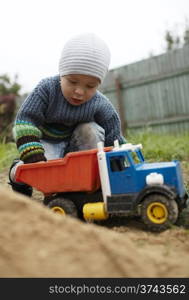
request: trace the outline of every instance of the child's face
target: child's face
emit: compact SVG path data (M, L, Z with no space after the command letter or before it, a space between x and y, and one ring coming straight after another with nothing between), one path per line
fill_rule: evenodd
M89 75L72 74L70 75L66 75L62 77L61 78L61 89L64 96L69 103L73 105L78 106L86 102L92 98L96 92L97 89L101 81L97 78Z

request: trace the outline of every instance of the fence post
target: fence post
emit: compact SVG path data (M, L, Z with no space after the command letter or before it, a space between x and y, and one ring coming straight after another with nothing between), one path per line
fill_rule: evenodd
M121 122L121 126L122 132L124 136L127 134L127 122L125 117L124 108L125 110L124 105L122 94L122 86L120 81L119 76L115 76L115 86L117 99L119 114Z

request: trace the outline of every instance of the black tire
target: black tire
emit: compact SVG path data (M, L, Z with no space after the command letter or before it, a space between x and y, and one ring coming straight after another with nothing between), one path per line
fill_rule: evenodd
M142 204L141 211L141 217L143 222L147 227L150 231L158 232L163 231L169 228L174 224L176 223L178 216L179 213L178 206L175 200L169 198L164 195L158 194L152 194L148 196L147 196L141 204Z
M179 226L186 228L184 229L189 229L189 207L187 207L185 208L181 210L180 209L178 220L177 218L176 225Z
M68 215L77 219L78 215L77 209L75 205L71 200L60 197L59 197L52 200L48 203L48 207L56 213L59 213L63 215Z

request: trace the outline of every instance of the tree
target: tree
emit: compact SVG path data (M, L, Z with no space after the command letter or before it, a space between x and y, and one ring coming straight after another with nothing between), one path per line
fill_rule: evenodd
M20 88L21 90L21 85L17 82L18 78L18 75L15 75L14 80L13 82L7 74L4 74L0 76L0 95L4 95L15 94L13 95L18 96L19 94Z
M12 139L12 122L14 118L16 106L16 97L19 96L19 92L21 88L21 86L17 81L19 76L15 75L14 80L11 80L9 76L6 74L4 74L0 76L0 137L1 135L0 140L3 141L11 141Z
M165 34L166 47L166 51L168 51L180 48L186 45L189 45L189 26L187 21L185 21L185 28L182 34L177 34L173 31L167 30Z

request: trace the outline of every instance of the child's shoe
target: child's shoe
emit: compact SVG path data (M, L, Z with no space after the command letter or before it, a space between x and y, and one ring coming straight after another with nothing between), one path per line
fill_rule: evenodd
M16 165L19 165L23 163L23 162L18 159L15 159L12 164L9 171L9 184L11 185L12 189L13 190L24 195L31 197L32 195L33 190L32 187L26 184L22 183L18 183L13 181L14 175L16 169Z

